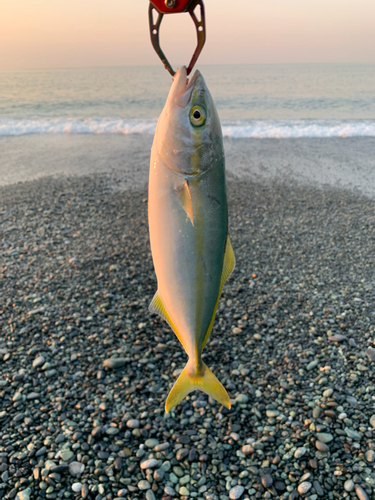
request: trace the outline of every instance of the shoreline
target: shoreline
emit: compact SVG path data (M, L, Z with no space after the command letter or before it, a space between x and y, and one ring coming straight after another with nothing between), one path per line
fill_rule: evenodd
M233 403L230 412L200 392L192 393L168 415L164 414L164 402L179 370L186 364L186 356L167 324L147 311L156 287L148 240L146 187L114 191L112 176L96 175L55 179L51 177L0 188L0 210L2 237L0 278L2 299L0 319L4 327L0 343L0 451L3 482L0 491L12 497L23 491L22 498L75 498L77 494L89 499L165 500L194 498L198 500L256 500L267 493L278 498L295 498L306 490L310 497L343 498L348 490L371 497L375 494L373 469L375 429L373 372L375 332L372 317L374 309L373 254L375 203L367 197L344 190L250 180L228 181L230 235L238 264L224 288L210 339L202 357L226 388Z
M247 179L259 182L279 181L290 182L306 186L331 187L356 191L372 198L375 198L375 161L373 155L375 148L375 138L365 137L356 138L260 139L224 139L228 179ZM0 162L0 185L8 185L50 176L77 176L99 174L107 174L118 188L138 188L147 183L152 136L142 135L42 135L36 136L0 137L0 147L2 151Z

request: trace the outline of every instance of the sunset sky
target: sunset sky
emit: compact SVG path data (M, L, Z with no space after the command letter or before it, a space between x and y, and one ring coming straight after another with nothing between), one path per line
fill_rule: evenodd
M200 59L200 63L293 63L316 62L364 62L375 63L375 0L205 0L207 21L207 43ZM15 68L31 68L160 64L150 44L148 29L147 0L0 0L0 69ZM187 63L194 49L196 40L194 26L187 14L165 16L161 30L162 46L172 63L178 65Z

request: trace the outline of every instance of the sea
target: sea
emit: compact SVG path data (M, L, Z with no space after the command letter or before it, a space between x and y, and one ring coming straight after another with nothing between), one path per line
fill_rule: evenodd
M239 138L362 137L375 137L375 64L255 64L251 65L198 65L214 98L221 119L224 137ZM160 66L9 70L0 70L0 137L39 134L141 134L152 135L155 130L157 119L164 105L171 82L171 76Z

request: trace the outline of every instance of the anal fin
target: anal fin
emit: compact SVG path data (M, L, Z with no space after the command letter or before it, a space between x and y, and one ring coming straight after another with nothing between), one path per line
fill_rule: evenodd
M223 287L226 281L230 276L235 266L235 257L232 245L228 234L227 238L224 256L223 266L218 294L215 305L212 317L205 335L202 345L202 352L204 347L207 342L212 329L220 297Z
M163 303L158 291L157 291L154 296L149 306L149 311L158 315L167 322L175 334L186 351L182 338L169 314L166 309Z

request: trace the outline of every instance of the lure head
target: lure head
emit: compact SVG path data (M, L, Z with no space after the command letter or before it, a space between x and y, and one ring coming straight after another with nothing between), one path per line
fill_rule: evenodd
M204 172L214 165L215 159L223 157L222 135L220 122L217 111L210 93L200 72L196 71L189 83L187 79L187 72L186 67L181 67L176 73L165 106L159 119L154 140L159 153L169 168L184 175L196 175Z

